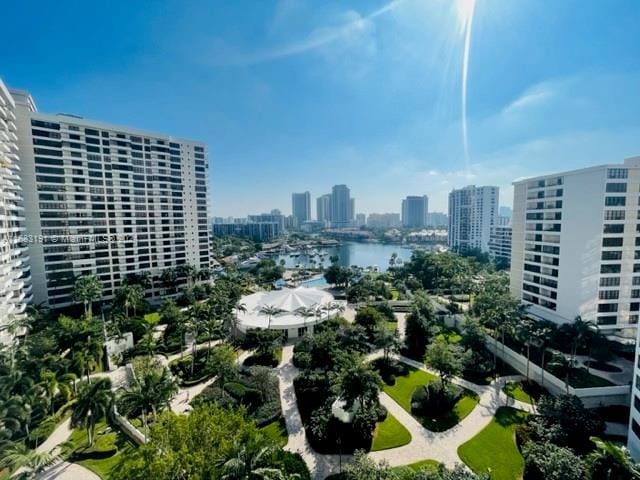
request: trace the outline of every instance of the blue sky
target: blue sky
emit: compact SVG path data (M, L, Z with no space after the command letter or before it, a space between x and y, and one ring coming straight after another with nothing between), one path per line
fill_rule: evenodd
M357 212L398 212L403 195L429 194L431 210L446 210L447 192L470 183L500 185L502 204L511 204L511 181L522 177L620 160L640 153L640 2L636 0L477 0L470 44L467 103L469 160L465 160L461 130L461 78L464 37L456 0L347 1L343 0L178 1L42 2L24 0L3 5L5 41L0 43L0 75L7 84L31 91L41 111L77 113L87 117L207 141L210 150L212 211L216 215L242 215L277 208L290 212L290 192L311 190L313 197L328 192L334 183L348 183L357 201Z

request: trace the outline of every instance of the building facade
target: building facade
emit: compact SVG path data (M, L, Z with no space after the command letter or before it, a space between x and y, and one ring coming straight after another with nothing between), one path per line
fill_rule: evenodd
M154 277L166 269L188 264L207 269L210 263L207 211L207 148L203 143L90 120L71 115L51 115L38 112L29 94L21 91L11 91L15 100L21 164L24 184L27 231L34 240L29 244L34 302L58 308L72 304L73 285L78 276L96 274L103 286L103 299L110 299L128 274L148 272ZM160 294L152 289L150 295Z
M426 223L427 227L444 227L444 228L448 227L448 215L444 213L438 212L427 212L427 218Z
M449 193L449 217L448 240L449 248L456 250L479 249L483 252L488 252L491 229L497 222L499 199L499 187L487 186L477 187L472 185L456 190Z
M316 203L316 207L317 221L322 222L326 225L330 223L331 221L332 206L331 201L332 197L331 194L326 194L317 198Z
M307 191L302 193L292 193L292 213L296 226L300 226L305 222L311 220L311 199L310 192Z
M345 184L333 186L331 196L331 226L337 228L352 227L354 219L355 200L351 198L350 190Z
M10 342L12 335L10 331L3 328L17 316L24 314L27 305L32 299L32 291L29 261L25 239L24 209L20 163L14 99L0 79L0 330L0 344Z
M598 325L600 329L612 336L633 341L640 311L640 157L633 157L620 164L604 165L528 179L514 183L513 239L511 273L511 291L515 297L530 305L530 313L558 323L571 322L577 315Z
M492 228L489 243L489 253L492 258L498 262L502 263L504 265L509 265L511 260L512 236L512 230L511 226L501 226L499 225Z
M370 213L367 218L367 226L371 228L395 228L401 226L401 221L399 213Z
M282 232L279 222L266 221L262 222L253 222L217 223L213 224L213 236L236 236L250 239L257 242L265 242L270 241L280 236Z
M408 196L402 200L401 210L402 214L402 225L407 228L421 228L426 227L428 210L428 198L425 194L424 196Z

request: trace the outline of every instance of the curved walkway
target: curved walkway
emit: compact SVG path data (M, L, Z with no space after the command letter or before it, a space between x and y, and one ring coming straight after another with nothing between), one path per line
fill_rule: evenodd
M501 389L506 382L520 380L521 376L499 377L488 386L482 386L457 378L452 381L479 394L479 402L469 415L455 426L445 432L432 432L426 429L409 413L384 392L380 392L380 401L396 419L400 421L411 434L412 438L410 443L401 447L368 453L369 457L377 461L386 461L392 466L405 465L427 459L435 460L451 467L462 462L457 454L458 447L473 437L491 421L499 407L508 406L530 412L535 411L535 407L507 396ZM277 370L280 386L280 394L283 414L289 435L289 439L285 449L300 454L316 479L323 479L328 475L339 471L340 456L336 455L325 455L315 452L307 441L296 401L293 382L299 371L292 363L293 345L286 345L283 349L283 359ZM401 356L395 357L410 365L433 374L438 374L423 364ZM383 353L379 351L367 356L368 361L378 357ZM342 463L348 462L352 456L342 455Z

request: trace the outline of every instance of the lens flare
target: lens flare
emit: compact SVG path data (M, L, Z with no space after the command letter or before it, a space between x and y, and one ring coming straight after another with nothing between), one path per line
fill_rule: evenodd
M476 0L456 0L456 11L461 32L464 36L464 45L462 67L461 96L462 137L466 168L468 170L470 166L470 160L468 139L467 116L467 95L468 73L471 37L474 13L475 11Z

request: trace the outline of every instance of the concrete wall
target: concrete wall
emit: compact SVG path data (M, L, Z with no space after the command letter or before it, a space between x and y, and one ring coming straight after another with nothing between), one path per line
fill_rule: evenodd
M587 388L575 388L570 386L567 388L563 380L559 379L545 370L543 375L541 367L529 361L529 378L538 383L548 390L553 395L562 395L568 393L576 396L580 398L585 406L589 408L593 408L602 405L629 405L631 388L630 385ZM503 345L499 342L495 342L493 338L487 337L486 344L488 349L492 354L497 347L497 357L503 360L523 375L526 375L527 367L526 357L514 351L505 345L503 358Z

